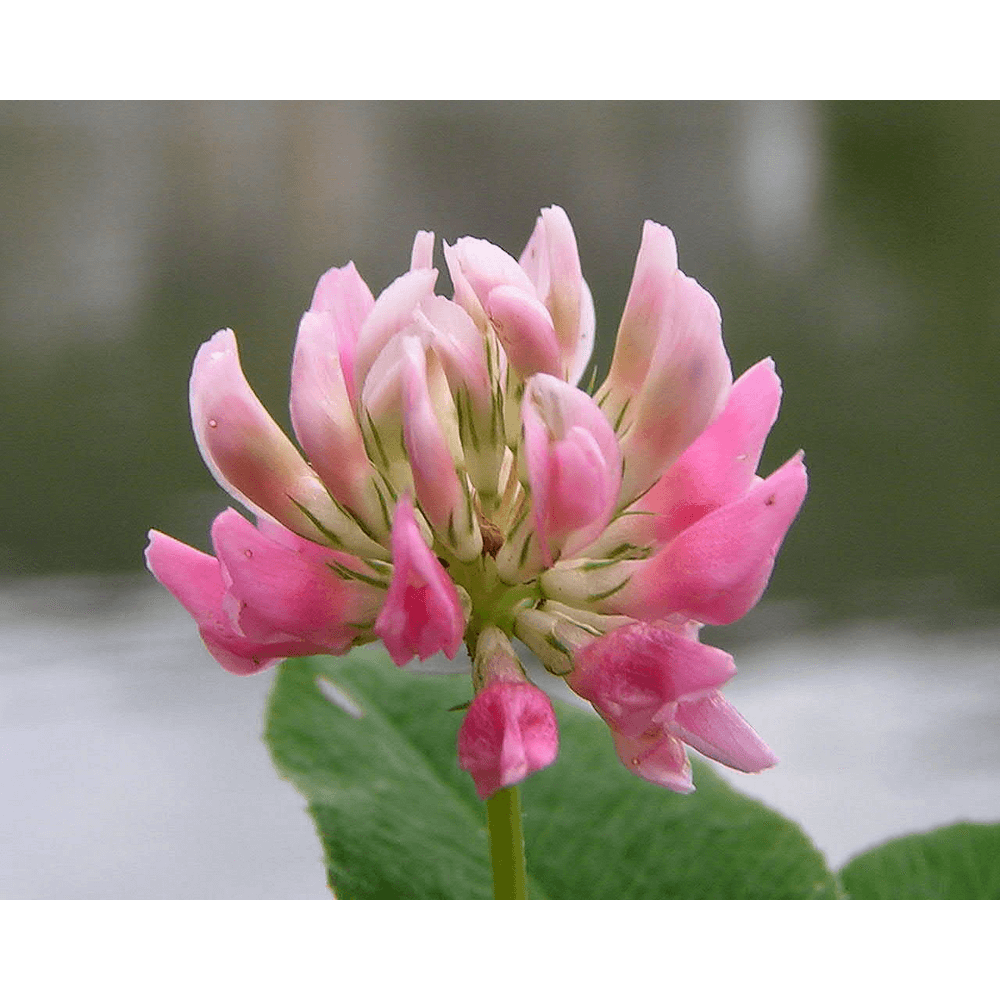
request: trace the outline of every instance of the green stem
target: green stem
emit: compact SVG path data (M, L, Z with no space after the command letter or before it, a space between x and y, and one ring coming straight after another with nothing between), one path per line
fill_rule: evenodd
M489 845L494 883L494 899L527 899L526 866L518 785L499 790L487 802Z

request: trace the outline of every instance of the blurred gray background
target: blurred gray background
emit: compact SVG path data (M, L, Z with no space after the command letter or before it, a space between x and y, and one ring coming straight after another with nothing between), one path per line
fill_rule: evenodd
M0 823L0 897L302 898L326 896L318 847L296 793L274 776L259 736L269 677L230 678L205 653L185 612L141 570L145 533L152 525L204 549L211 517L228 502L203 466L189 430L185 391L196 347L223 325L236 329L247 377L286 429L288 370L297 322L322 271L353 259L375 293L407 266L413 232L426 227L447 239L477 234L519 255L541 206L560 203L571 216L597 309L599 358L605 370L645 218L668 224L677 236L682 267L716 296L735 373L771 354L786 387L782 411L763 458L766 472L803 446L812 478L809 498L784 547L767 597L745 621L706 636L739 657L731 697L783 759L773 773L734 781L801 822L834 863L889 836L961 818L1000 820L1000 592L996 519L1000 286L1000 105L992 103L0 103L0 430L6 482L0 494L0 779L5 805Z

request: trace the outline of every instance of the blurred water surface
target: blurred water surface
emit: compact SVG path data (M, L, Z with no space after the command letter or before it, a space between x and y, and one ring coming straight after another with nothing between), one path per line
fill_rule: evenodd
M236 678L220 670L201 645L188 618L171 597L140 577L28 581L3 589L0 623L6 642L0 649L0 782L7 806L0 830L0 898L328 898L319 844L298 793L274 774L260 736L270 675ZM729 641L741 671L726 692L781 756L781 764L763 775L725 774L734 785L799 822L834 865L890 837L960 820L996 821L1000 799L1000 688L995 679L995 653L1000 627L919 636L906 624L870 621L799 632L794 609L775 604L761 612L774 633Z
M954 817L1000 819L997 779L998 487L997 327L1000 322L1000 106L992 103L362 103L130 104L0 103L0 449L6 468L0 499L4 789L17 805L2 836L0 895L82 896L323 895L317 848L295 794L274 777L257 735L268 678L232 679L212 666L179 607L135 576L150 525L205 548L211 517L229 502L204 469L189 431L185 387L196 347L221 326L234 327L251 384L287 429L287 374L297 321L321 272L352 258L376 293L407 265L413 232L430 227L446 240L473 233L519 254L541 205L562 204L572 219L597 308L599 366L606 367L645 217L673 227L682 263L719 301L735 372L771 354L786 385L782 412L762 461L766 472L803 446L812 478L809 498L784 547L767 599L737 628L714 631L710 641L741 654L733 698L777 747L784 764L746 786L801 820L836 860L884 835Z

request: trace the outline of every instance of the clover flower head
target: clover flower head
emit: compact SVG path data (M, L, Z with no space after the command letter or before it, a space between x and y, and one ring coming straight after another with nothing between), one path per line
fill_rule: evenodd
M288 657L345 651L380 639L398 667L468 645L475 695L459 731L458 756L484 798L553 762L559 747L550 700L526 677L510 639L516 637L602 715L623 764L640 777L682 793L693 789L685 745L740 771L757 771L775 764L775 756L717 690L735 673L731 656L698 640L700 625L731 623L755 606L768 582L781 541L805 498L806 474L800 452L764 479L756 474L765 439L776 417L782 388L769 358L754 365L734 383L713 297L678 269L674 238L666 227L646 222L609 372L593 395L578 386L591 359L596 316L566 212L544 208L518 261L487 241L466 237L442 248L454 295L438 296L433 233L417 233L408 270L375 298L352 263L323 274L300 324L292 366L290 412L300 452L265 410L242 374L233 331L219 331L197 353L189 389L196 443L215 478L255 519L226 509L212 523L213 557L153 530L146 553L149 568L191 614L210 653L233 674L252 674Z

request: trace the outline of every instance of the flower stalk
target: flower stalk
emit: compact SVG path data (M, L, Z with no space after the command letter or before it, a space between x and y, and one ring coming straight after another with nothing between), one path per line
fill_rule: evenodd
M493 876L494 900L522 900L528 898L524 838L518 784L501 789L487 800L489 850Z

